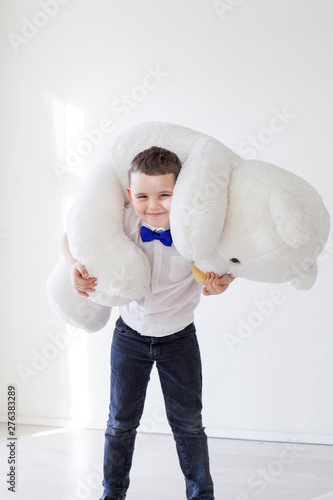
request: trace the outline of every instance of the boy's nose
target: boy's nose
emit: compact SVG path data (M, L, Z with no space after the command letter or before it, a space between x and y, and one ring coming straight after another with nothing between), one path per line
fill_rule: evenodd
M150 207L151 209L156 208L158 208L160 205L158 201L158 200L153 199L151 200L150 201Z

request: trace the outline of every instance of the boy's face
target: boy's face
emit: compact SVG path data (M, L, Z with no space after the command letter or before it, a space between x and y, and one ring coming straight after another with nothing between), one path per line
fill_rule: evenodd
M175 177L173 173L162 175L149 175L139 172L135 172L131 174L131 186L127 188L129 197L137 215L141 220L153 227L162 227L169 223L171 201L175 184Z

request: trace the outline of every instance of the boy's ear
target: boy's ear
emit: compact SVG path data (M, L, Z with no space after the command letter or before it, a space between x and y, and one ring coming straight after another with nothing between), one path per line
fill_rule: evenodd
M131 202L132 204L132 200L133 201L131 192L130 187L127 187L127 192Z

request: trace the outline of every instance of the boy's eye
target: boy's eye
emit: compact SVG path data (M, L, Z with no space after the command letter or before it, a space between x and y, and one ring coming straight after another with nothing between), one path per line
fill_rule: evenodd
M160 196L164 197L168 197L172 195L168 193L164 193Z

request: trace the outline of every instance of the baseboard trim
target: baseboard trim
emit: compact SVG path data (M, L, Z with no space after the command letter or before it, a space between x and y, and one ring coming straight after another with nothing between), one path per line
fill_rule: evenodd
M286 442L310 444L333 445L333 435L321 434L314 434L283 432L253 430L233 429L226 429L206 427L206 432L209 438L231 439L257 441L282 442ZM55 419L43 417L19 416L16 421L17 424L48 427L65 428L70 429L81 428L95 430L105 430L106 422L102 421L77 422L71 419ZM163 434L172 434L168 426L160 425L156 433ZM7 415L0 415L0 422L7 423Z
M286 442L306 444L312 444L333 445L333 435L297 433L268 431L233 429L218 429L206 428L206 432L208 436L217 438L234 439L257 441L282 442Z

